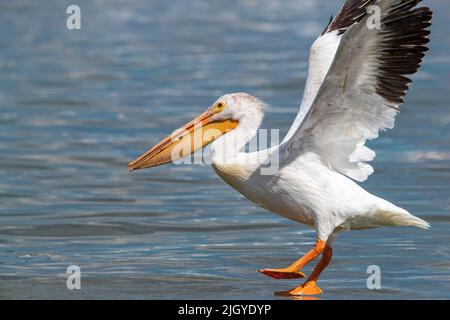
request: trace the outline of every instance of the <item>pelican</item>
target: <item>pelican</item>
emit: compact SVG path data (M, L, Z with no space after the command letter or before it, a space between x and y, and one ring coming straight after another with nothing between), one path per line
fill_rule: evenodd
M315 229L317 237L312 249L288 267L263 269L257 271L276 279L306 278L302 284L281 294L294 296L322 294L317 284L318 278L331 261L333 241L339 232L389 226L408 226L428 229L430 224L405 210L364 190L356 183L365 181L375 170L367 163L375 158L375 152L365 146L366 141L377 138L380 131L393 128L396 116L412 81L405 76L414 74L421 65L429 40L432 11L427 7L417 7L422 0L348 0L313 44L310 50L308 76L299 112L286 136L277 146L249 153L243 149L257 133L263 119L265 103L246 93L227 94L221 97L199 116L167 137L129 165L130 171L158 166L181 159L210 144L212 167L223 180L251 201L267 210ZM301 269L320 255L320 260L307 278ZM269 164L278 168L270 174L262 172Z

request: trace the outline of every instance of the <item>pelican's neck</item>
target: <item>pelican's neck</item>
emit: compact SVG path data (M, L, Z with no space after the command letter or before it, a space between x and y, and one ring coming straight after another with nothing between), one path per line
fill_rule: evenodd
M263 119L263 112L253 115L244 117L239 121L239 125L234 129L220 137L211 144L211 155L213 164L224 164L233 162L237 159L238 155L243 154L242 150L256 135Z

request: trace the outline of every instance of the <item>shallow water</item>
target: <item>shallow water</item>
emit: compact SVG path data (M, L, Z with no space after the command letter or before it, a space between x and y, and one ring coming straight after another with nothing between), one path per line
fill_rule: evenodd
M292 288L298 282L270 280L254 271L262 267L284 267L310 248L314 240L314 231L258 208L222 182L208 166L166 166L133 174L127 172L126 164L168 133L196 115L223 93L245 91L262 98L271 105L263 128L279 128L285 133L296 113L305 79L308 48L343 1L292 0L176 1L79 1L82 12L82 30L69 32L65 26L67 1L17 1L0 4L0 193L0 298L50 298L205 299L218 298L272 299L274 291ZM425 1L436 10L431 50L415 80L395 129L370 144L379 154L373 164L377 172L363 185L371 192L395 203L430 222L433 229L391 228L341 234L335 244L335 259L320 281L325 293L321 299L450 299L450 107L448 103L450 84L450 41L449 37L450 1ZM66 287L66 267L78 264L82 273L82 290L69 291ZM382 272L382 290L367 290L367 269L369 265L378 265Z

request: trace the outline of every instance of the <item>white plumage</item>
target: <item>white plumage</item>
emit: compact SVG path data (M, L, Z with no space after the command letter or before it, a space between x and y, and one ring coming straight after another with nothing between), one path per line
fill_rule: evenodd
M290 130L280 145L270 149L251 153L242 152L243 148L257 132L263 119L264 105L261 101L245 93L230 94L219 98L208 111L198 118L203 126L218 125L221 131L211 145L213 168L221 178L247 198L264 208L289 219L308 225L317 231L317 243L311 251L288 268L260 270L265 274L277 278L295 278L304 276L299 270L322 253L322 259L305 283L286 293L293 295L322 293L315 283L323 270L331 260L332 251L331 246L336 234L345 230L365 229L386 226L410 226L428 229L428 223L389 202L367 192L354 181L364 181L375 171L367 162L374 159L376 153L365 146L366 141L377 137L381 130L393 128L396 114L411 81L404 75L416 73L426 50L432 13L427 7L414 8L422 0L348 0L335 18L311 47L309 62L308 77L300 110ZM168 163L166 152L171 144L166 139L130 165L132 170ZM367 12L371 5L379 6L381 28L370 28L368 22L371 17ZM262 174L261 170L269 163L280 168L273 175ZM182 128L188 133L195 131L191 123ZM226 120L232 130L225 132L223 127Z
M225 101L230 111L236 113L241 125L212 144L214 168L223 179L248 198L265 208L288 218L316 226L320 239L326 241L331 234L336 231L384 226L413 226L428 228L427 223L392 204L368 193L351 180L364 181L373 173L373 168L366 162L374 159L376 153L365 146L366 139L376 139L380 130L393 128L399 103L390 101L378 94L376 88L379 75L379 44L384 40L383 29L369 29L366 23L367 15L358 23L353 25L341 35L338 30L325 33L316 40L310 50L308 77L300 110L290 130L279 147L271 149L269 153L279 153L280 171L276 177L262 175L258 171L263 159L251 160L256 157L267 157L267 150L254 154L238 152L255 135L262 121L263 103L247 94L233 94L222 97L217 101ZM389 8L409 1L377 1L382 13L386 16ZM237 150L227 149L226 145L238 145ZM367 5L370 1L358 1Z

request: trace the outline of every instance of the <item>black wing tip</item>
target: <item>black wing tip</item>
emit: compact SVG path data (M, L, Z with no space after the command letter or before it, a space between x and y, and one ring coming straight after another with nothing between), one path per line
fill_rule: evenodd
M365 16L369 7L375 4L376 0L347 0L342 7L334 19L327 26L322 34L329 33L334 31L338 31L338 35L341 35L347 31L353 24L357 23L362 20Z
M344 33L354 24L359 22L366 16L368 8L374 5L379 0L347 0L341 8L337 15L335 17L331 16L331 19L325 28L321 35L335 31L338 31L338 35L342 35ZM399 5L397 7L404 5L408 8L413 8L419 4L423 0L405 0L409 1L409 5L407 2L403 2ZM433 12L429 7L426 6L416 9L430 15L430 22L433 15Z
M331 14L330 19L328 23L321 34L321 36L322 36L329 31L328 30L328 29L330 25L333 21L333 14L332 16Z
M423 0L404 0L395 7L391 9L389 14L384 19L389 22L384 24L384 30L380 33L389 39L384 40L385 48L381 48L380 61L380 73L376 87L377 93L389 102L395 105L399 105L405 102L403 99L407 92L412 81L404 75L414 75L421 66L425 53L430 49L427 45L430 41L431 31L427 29L431 26L433 11L428 7L415 8L415 6Z

